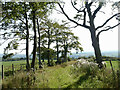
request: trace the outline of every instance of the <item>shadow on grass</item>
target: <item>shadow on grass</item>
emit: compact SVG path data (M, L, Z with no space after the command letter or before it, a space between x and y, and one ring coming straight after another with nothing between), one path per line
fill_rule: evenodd
M78 88L78 86L82 84L84 82L89 78L89 74L85 73L87 74L81 76L77 81L66 87L67 89L72 88Z

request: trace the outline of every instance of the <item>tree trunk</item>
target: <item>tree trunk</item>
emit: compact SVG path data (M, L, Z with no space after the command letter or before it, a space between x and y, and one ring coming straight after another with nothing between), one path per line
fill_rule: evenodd
M50 30L48 28L48 55L47 53L48 59L48 66L50 66L50 49L49 51L50 47Z
M42 68L41 56L41 52L40 43L41 39L40 32L38 18L37 20L38 31L39 39L39 43L38 41L39 48L38 46L39 50L39 68Z
M67 62L67 45L65 45L64 48L64 61Z
M91 10L89 3L87 6L86 6L89 18L90 24L90 28L89 29L91 34L92 44L92 45L94 49L96 60L98 64L98 65L101 69L103 65L102 64L102 57L100 48L99 43L99 38L97 38L96 33L95 24L94 26L94 21Z
M35 64L36 54L37 43L36 45L37 42L37 38L36 29L36 24L35 20L36 18L35 14L36 10L35 12L34 7L32 12L33 16L33 23L34 35L34 40L33 53L33 59L31 64L31 68L34 68Z
M26 34L27 32L26 39L26 61L27 65L26 63L26 69L29 70L30 69L29 58L29 34L28 21L26 10L26 5L24 4L25 9L25 13L26 25Z
M102 66L102 56L99 44L99 40L96 36L95 30L91 29L93 30L90 30L91 33L92 45L94 49L96 60L99 65L100 69Z
M59 56L59 51L58 40L56 41L57 53L57 63L59 63L60 65Z

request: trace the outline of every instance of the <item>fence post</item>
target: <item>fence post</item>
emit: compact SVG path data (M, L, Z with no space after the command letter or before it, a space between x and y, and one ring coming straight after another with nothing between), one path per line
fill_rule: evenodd
M2 79L4 79L4 69L2 64Z
M118 81L117 84L118 82L118 87L116 88L120 89L120 71L118 69L117 71L117 77Z
M14 64L12 64L12 72L14 76Z
M110 61L111 68L112 70L113 76L114 82L115 80L116 81L115 77L115 73L113 68L111 60ZM114 83L115 86L115 82Z
M22 65L20 63L20 70L22 70Z

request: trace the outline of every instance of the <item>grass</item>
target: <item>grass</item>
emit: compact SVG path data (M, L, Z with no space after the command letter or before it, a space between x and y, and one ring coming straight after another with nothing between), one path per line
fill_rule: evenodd
M43 69L39 69L34 72L33 71L29 72L22 71L16 72L17 73L13 76L7 76L3 81L3 88L67 88L65 89L74 88L110 88L117 87L113 85L114 79L113 81L112 73L111 69L110 64L107 60L106 62L107 64L107 68L103 70L97 70L96 68L97 72L95 73L87 73L83 71L84 72L79 72L79 68L78 71L73 69L72 64L76 63L76 61L69 61L71 62L64 63L60 65L58 65L51 67L44 67ZM117 65L118 65L118 62L116 61L112 61L113 66L115 70L119 69ZM24 62L20 61L22 62L15 62L13 63L19 67L19 64L22 63L24 64ZM8 63L10 62L4 62L3 64L9 67L9 65L12 66ZM116 78L117 80L117 77Z
M118 64L120 61L112 61L112 65L114 69L115 70L119 70L119 64ZM106 64L107 68L111 68L110 62L109 61L105 61L107 65Z
M72 78L74 77L69 74L71 74L70 72L71 68L71 64L75 63L75 61L70 61L72 62L64 63L64 64L51 67L48 67L41 70L37 70L35 73L35 78L36 78L35 82L37 83L34 83L34 88L44 88L42 87L47 88L51 88L49 87L54 88L61 88L66 87L76 79ZM18 75L20 79L21 78L24 78L25 81L27 74L26 72L22 72L22 75L21 72L17 72L19 73L17 75L13 77L13 76L10 76L4 81L3 82L4 87L15 87L19 88L23 86L21 84L20 82L22 81L18 80L17 80L17 85L13 82L12 83L11 85L11 81L15 81L16 81L16 77L18 79ZM29 86L33 87L32 85ZM23 85L25 83L24 81ZM12 77L12 79L10 78Z
M23 65L22 66L24 70L25 68L26 61L24 60L20 60L22 61L12 61L2 62L3 67L4 65L4 70L5 76L9 76L9 73L12 73L12 63L14 65L14 69L15 71L20 70L21 66L20 64L25 64Z

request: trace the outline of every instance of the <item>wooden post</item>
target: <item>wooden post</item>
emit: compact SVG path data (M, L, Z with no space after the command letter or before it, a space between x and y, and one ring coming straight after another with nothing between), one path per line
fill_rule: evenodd
M118 69L117 71L117 77L118 81L117 84L118 82L118 87L116 88L120 89L120 71Z
M112 70L113 71L114 71L111 60L110 59L110 63Z
M114 81L114 86L115 84L115 79L116 81L115 77L115 73L112 65L112 63L110 59L110 64L112 69Z
M2 64L2 79L4 79L4 69Z
M12 64L12 72L14 76L14 64Z

